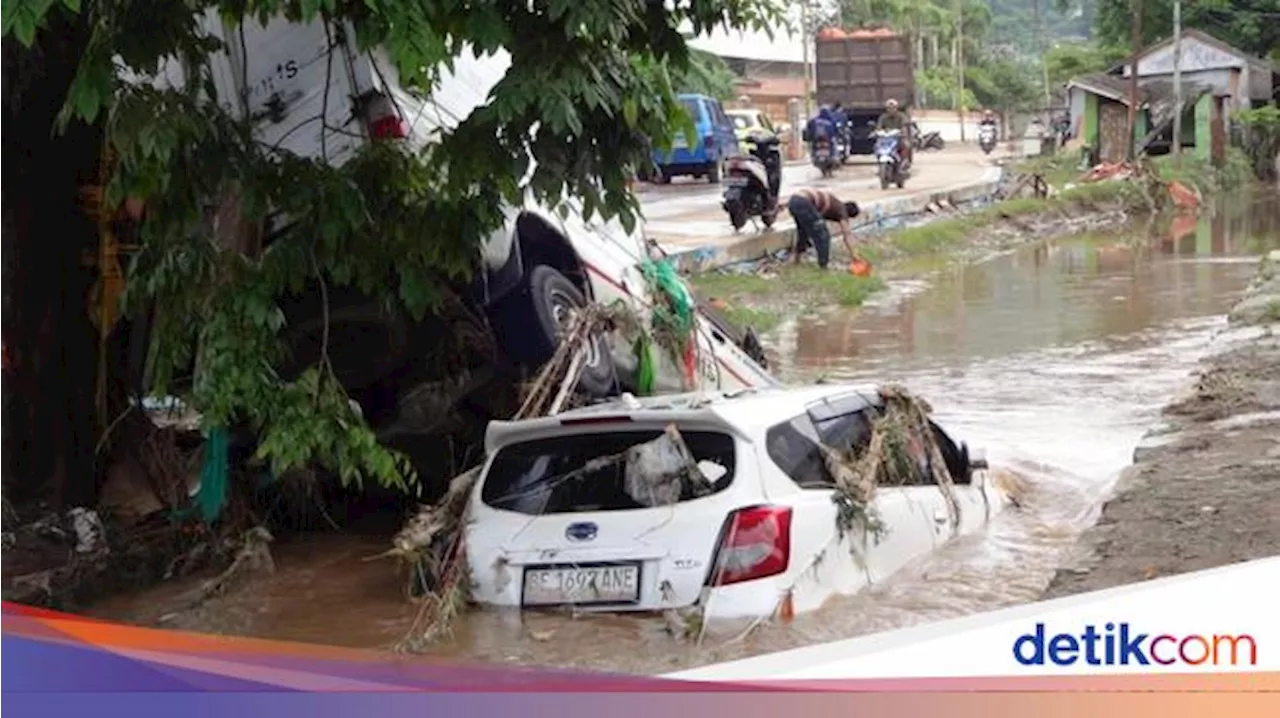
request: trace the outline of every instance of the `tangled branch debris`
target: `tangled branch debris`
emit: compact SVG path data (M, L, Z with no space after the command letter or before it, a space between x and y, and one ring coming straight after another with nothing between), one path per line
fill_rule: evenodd
M418 651L450 633L453 620L467 603L470 580L461 543L467 502L480 471L477 465L453 478L445 495L435 504L421 507L395 536L390 550L382 555L396 558L409 569L408 595L419 603L419 611L408 633L394 648L403 651ZM531 385L520 408L511 420L554 415L564 410L576 387L587 344L596 336L622 328L636 329L637 323L617 304L608 306L592 305L574 314L553 357L548 361Z
M837 450L818 444L824 461L836 484L834 500L838 504L837 527L842 537L860 523L867 532L879 538L887 529L870 504L878 486L901 486L912 482L922 468L926 469L947 501L953 531L959 527L960 509L953 482L927 417L932 410L928 403L897 386L885 386L878 391L884 405L881 414L872 422L871 437L866 449L857 456L852 449Z

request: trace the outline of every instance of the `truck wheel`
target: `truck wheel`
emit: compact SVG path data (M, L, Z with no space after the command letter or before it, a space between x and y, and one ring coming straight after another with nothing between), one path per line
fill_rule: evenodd
M498 312L503 347L521 363L532 369L537 369L551 359L559 345L561 327L565 326L575 310L585 307L587 303L581 291L565 276L550 266L537 265L527 275L526 292L520 292L504 300ZM609 339L604 336L595 336L590 339L577 386L583 392L595 397L605 397L614 394L616 375Z

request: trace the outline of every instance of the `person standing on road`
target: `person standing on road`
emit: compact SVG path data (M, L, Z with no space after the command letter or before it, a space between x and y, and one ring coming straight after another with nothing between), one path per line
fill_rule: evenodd
M839 224L844 244L852 256L857 256L853 249L849 221L860 213L860 207L853 201L843 202L830 192L811 189L801 189L789 197L787 207L796 224L796 241L793 250L794 261L798 263L809 246L813 246L817 255L819 267L826 269L829 263L831 238L826 222L831 221Z

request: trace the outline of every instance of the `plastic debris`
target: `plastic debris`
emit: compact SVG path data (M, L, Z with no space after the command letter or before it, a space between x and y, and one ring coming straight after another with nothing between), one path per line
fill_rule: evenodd
M105 529L99 516L96 511L79 507L75 507L68 512L76 538L75 552L82 554L88 554L107 549L107 544L105 534Z
M678 502L686 487L690 487L695 494L709 492L708 481L674 424L668 426L663 435L653 440L628 449L625 456L624 487L628 495L643 506L652 507L673 505Z

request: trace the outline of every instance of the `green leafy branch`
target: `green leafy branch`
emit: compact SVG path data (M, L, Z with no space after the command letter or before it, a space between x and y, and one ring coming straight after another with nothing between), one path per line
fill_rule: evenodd
M5 0L3 33L30 47L54 18L78 18L92 29L59 122L104 122L117 161L105 195L109 209L132 197L145 202L138 253L132 258L125 304L132 313L156 309L151 352L156 392L177 391L178 378L195 364L188 398L208 426L249 425L258 432L259 454L279 472L313 461L334 470L348 482L367 477L385 485L409 488L415 477L403 456L380 446L323 361L295 377L282 377L284 300L318 285L355 288L389 308L399 306L421 319L476 270L479 246L503 221L502 207L524 202L526 192L550 207L576 196L587 215L617 216L629 228L638 220L638 204L627 188L630 170L647 162L654 146L662 147L683 118L670 75L687 69L690 55L681 31L688 25L696 34L718 27L767 29L783 16L774 0L685 0L670 7L648 1L480 0L466 4L379 0ZM332 39L353 27L358 48L380 47L390 66L373 65L378 73L426 96L462 52L506 53L511 64L484 104L425 149L369 142L340 167L262 144L236 98L217 97L212 60L239 38L238 23L283 15L296 22L325 21ZM243 227L214 219L230 207ZM212 32L207 19L218 17L229 32Z

